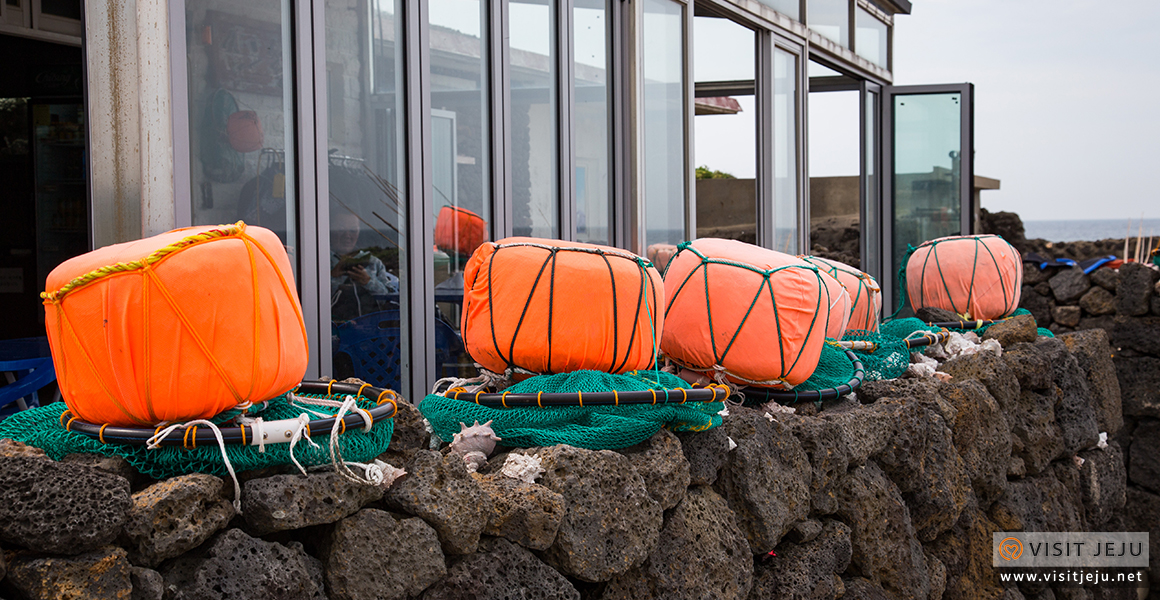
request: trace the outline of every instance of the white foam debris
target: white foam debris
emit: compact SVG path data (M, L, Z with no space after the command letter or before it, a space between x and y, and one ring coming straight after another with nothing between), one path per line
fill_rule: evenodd
M728 451L731 451L737 447L736 443L731 437L727 437L728 443Z
M1077 468L1080 468L1087 461L1081 457L1077 455L1075 455L1074 457L1073 455L1073 460Z
M719 410L717 414L723 417L728 416L730 415L728 405L728 403L726 402L720 412Z
M1097 447L1101 449L1106 449L1108 446L1108 441L1107 443L1108 436L1107 432L1100 432L1099 439L1097 443Z

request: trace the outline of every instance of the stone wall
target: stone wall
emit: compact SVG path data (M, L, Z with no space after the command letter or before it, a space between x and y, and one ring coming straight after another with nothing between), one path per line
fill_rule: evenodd
M1122 404L1111 348L1100 329L1038 339L1028 318L992 332L1005 345L1001 356L986 352L947 360L939 368L953 379L905 379L867 384L854 396L819 406L731 408L721 427L702 433L661 431L643 444L619 451L593 451L564 446L500 450L476 475L468 473L459 455L432 449L417 410L404 406L387 460L409 472L386 489L353 484L328 471L302 476L286 468L243 474L239 515L228 479L191 474L159 482L145 480L122 461L83 454L52 462L36 449L0 441L0 597L7 598L521 598L622 599L633 598L847 598L852 599L1135 598L1135 590L1003 589L990 565L992 531L1138 530L1156 526L1160 495L1139 481L1156 481L1155 450L1136 446L1157 427L1155 403L1139 403L1130 386ZM533 483L510 478L500 470L510 452L537 456L545 472ZM1153 562L1160 533L1153 529Z
M1122 397L1123 426L1114 438L1122 449L1128 482L1126 507L1107 527L1122 531L1151 531L1153 557L1160 556L1160 450L1160 273L1144 264L1126 263L1118 269L1100 268L1088 275L1076 268L1041 271L1025 262L1025 285L1022 291L1021 306L1030 309L1042 325L1048 323L1053 332L1079 331L1088 336L1090 330L1105 332L1112 346L1114 367ZM1153 558L1153 574L1159 572Z

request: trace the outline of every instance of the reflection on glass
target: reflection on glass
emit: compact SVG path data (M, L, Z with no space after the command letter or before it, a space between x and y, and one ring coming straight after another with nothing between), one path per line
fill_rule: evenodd
M683 69L684 41L682 33L683 6L671 0L644 0L642 34L643 106L643 134L642 151L644 163L645 245L678 243L686 238L685 200L686 192L684 85Z
M763 4L769 6L775 10L795 20L800 20L800 0L758 0Z
M849 47L849 0L808 0L807 9L807 24L810 29L844 47Z
M80 0L41 0L41 12L47 15L51 15L80 20L82 16L82 13Z
M861 188L861 126L862 108L860 92L855 90L813 92L809 93L808 138L810 251L854 266L860 263L859 231Z
M194 226L230 223L240 220L272 230L285 243L297 276L297 206L295 169L290 0L255 0L243 3L230 0L186 0L188 86L190 113L190 171Z
M865 144L863 149L865 180L864 198L865 202L863 209L864 221L861 225L862 238L861 269L882 281L880 252L881 252L879 187L878 186L878 176L875 168L877 143L875 121L878 110L877 106L878 96L875 92L867 92L864 107Z
M773 120L775 177L774 190L774 249L795 255L799 250L798 229L798 163L796 137L797 127L797 87L798 65L796 56L775 47L774 52L774 111Z
M611 114L609 107L608 75L611 71L610 55L608 51L609 29L608 11L605 0L575 0L573 9L575 72L574 142L576 155L575 174L575 188L577 212L575 219L577 241L610 245L611 183L609 178Z
M694 43L694 54L693 58L694 78L696 82L753 80L755 76L755 35L753 31L729 19L703 16L695 16L693 29Z
M856 53L860 56L883 68L887 68L887 25L861 7L856 8Z
M462 271L470 255L488 238L491 219L490 187L489 122L490 114L487 89L486 3L476 0L431 0L429 7L429 32L431 75L431 113L435 246L434 263L436 303L436 373L438 377L474 375L473 361L466 355L459 331L464 281Z
M919 95L898 95L894 97L893 247L894 254L890 273L896 273L908 246L944 236L957 235L961 232L960 156L961 140L961 95L956 93ZM898 283L895 279L895 298L898 298Z
M697 237L714 237L739 240L751 244L757 243L757 220L756 141L757 137L756 104L752 86L748 86L747 94L733 94L727 97L697 97L694 108L696 183ZM755 32L729 20L711 17L694 16L694 81L752 80L755 69Z
M511 87L511 150L513 231L515 235L554 238L559 237L558 201L557 86L555 19L556 3L533 0L512 0L509 6L509 68Z
M338 378L354 376L376 385L399 390L409 385L408 328L405 307L405 264L407 199L405 195L403 144L402 27L397 1L371 0L370 6L355 0L326 3L325 11L328 106L327 125L330 239L332 346L333 375ZM358 33L369 32L369 40Z

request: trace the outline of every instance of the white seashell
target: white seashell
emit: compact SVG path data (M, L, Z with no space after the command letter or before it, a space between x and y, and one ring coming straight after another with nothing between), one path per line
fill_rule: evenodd
M372 483L384 487L388 487L401 476L406 475L406 470L395 467L385 462L376 459L372 464L367 466L365 470L365 477Z
M502 474L508 477L529 483L534 483L537 478L544 473L542 461L538 456L514 453L509 454L501 470Z
M453 440L450 445L451 452L463 456L468 471L473 473L477 471L479 467L486 463L488 455L493 452L497 441L501 440L490 427L491 421L480 425L477 420L470 428L461 422L461 431L453 435Z
M472 450L463 455L467 472L470 473L476 473L481 466L487 463L487 455L482 452Z

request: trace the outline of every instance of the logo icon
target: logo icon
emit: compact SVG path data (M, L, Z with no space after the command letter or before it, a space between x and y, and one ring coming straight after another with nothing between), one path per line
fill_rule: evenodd
M1019 539L1012 537L1007 537L999 543L999 555L1006 560L1011 561L1018 559L1021 555L1023 551L1023 545Z

